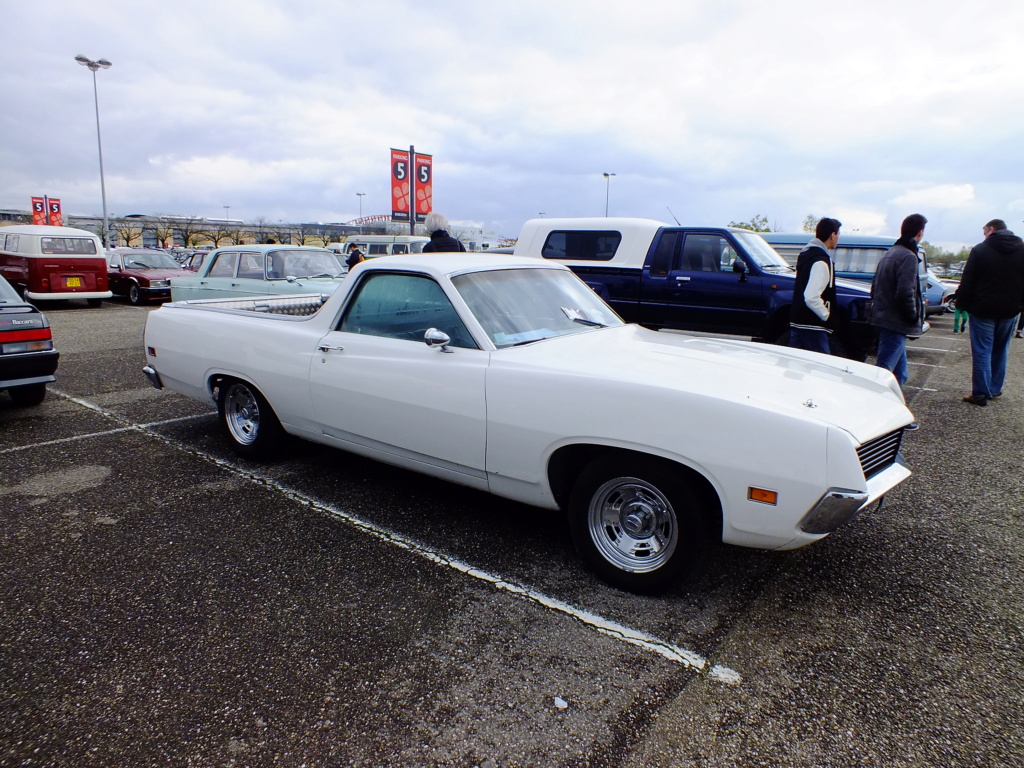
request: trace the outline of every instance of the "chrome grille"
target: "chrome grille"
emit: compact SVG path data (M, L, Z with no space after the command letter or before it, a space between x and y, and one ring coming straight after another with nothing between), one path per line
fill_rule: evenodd
M896 460L900 447L904 431L902 428L865 443L859 447L857 451L865 478L869 478L891 466Z

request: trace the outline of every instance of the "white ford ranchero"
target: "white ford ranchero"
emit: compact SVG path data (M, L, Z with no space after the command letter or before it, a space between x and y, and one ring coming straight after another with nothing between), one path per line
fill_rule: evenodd
M696 566L703 551L714 542L787 550L812 543L854 517L911 474L898 455L904 428L914 420L892 375L884 369L830 356L761 344L656 332L625 323L566 267L526 257L465 253L381 257L356 266L334 294L175 302L150 313L145 334L146 372L152 384L217 404L225 432L240 453L252 456L276 454L285 432L544 508L567 511L573 536L584 558L604 579L623 588L646 593L664 589Z

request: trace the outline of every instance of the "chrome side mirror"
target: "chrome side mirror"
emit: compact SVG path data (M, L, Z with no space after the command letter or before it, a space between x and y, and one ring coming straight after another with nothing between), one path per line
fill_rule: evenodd
M450 353L452 351L448 347L451 341L449 335L435 328L429 328L424 335L424 341L428 347L440 346L442 352Z

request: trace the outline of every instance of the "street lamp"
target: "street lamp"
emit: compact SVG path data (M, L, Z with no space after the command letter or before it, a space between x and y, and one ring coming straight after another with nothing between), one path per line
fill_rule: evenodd
M363 230L362 225L362 199L367 193L355 193L359 199L359 234L362 234Z
M602 173L606 180L606 202L605 217L608 217L609 209L610 183L610 178L617 175L614 173Z
M227 205L223 205L225 206L221 206L225 209L225 221L229 221L229 215L230 207L232 206Z
M103 59L94 61L80 54L74 58L79 64L87 67L93 73L94 95L100 172L102 204L103 208L103 242L105 247L109 247L108 236L108 222L103 165L98 99L98 93L96 79L96 73L99 68L106 69L112 65L110 61Z

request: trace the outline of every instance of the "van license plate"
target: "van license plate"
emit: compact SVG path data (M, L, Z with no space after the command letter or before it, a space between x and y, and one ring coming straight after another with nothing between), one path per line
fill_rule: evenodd
M78 288L82 287L82 281L80 277L66 277L66 287L71 288Z

